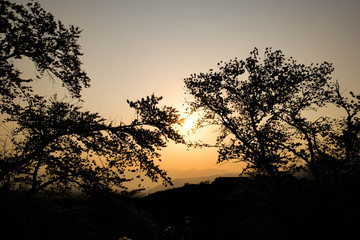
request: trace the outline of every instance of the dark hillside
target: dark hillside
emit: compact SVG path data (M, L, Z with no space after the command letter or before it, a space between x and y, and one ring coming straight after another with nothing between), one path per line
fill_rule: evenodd
M111 194L88 198L73 197L61 198L37 197L27 201L20 192L1 192L1 232L12 239L127 239L138 240L157 239L161 240L182 239L322 239L330 238L351 239L358 231L360 215L360 203L359 184L346 182L318 185L311 181L289 177L283 178L281 186L277 185L268 177L260 176L252 179L244 178L219 178L210 184L205 183L190 185L152 194L141 198L132 198Z
M360 209L358 203L360 199L358 184L335 184L319 186L310 181L297 179L290 177L283 180L282 188L277 187L269 177L259 177L252 180L244 178L221 178L210 184L189 185L179 188L153 194L138 200L139 204L155 218L164 230L164 239L219 239L323 239L327 237L336 237L343 238L354 234L359 225Z
M119 238L131 236L131 239L159 239L160 234L156 223L153 222L148 214L135 208L132 202L134 200L121 196L111 195L87 198L83 197L37 197L30 200L24 199L23 194L16 192L9 194L0 193L0 213L1 219L0 230L1 232L0 239L45 239L60 240L75 239L77 240L100 239L118 240Z

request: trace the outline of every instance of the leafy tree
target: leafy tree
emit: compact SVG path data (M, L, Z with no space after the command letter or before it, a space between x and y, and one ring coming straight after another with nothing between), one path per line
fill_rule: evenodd
M122 182L127 181L125 171L141 172L154 181L161 178L164 183L171 183L171 179L167 176L165 171L160 169L156 162L160 157L159 150L165 146L170 139L181 144L184 138L172 127L180 121L178 112L173 107L158 107L161 98L153 95L137 101L127 101L137 114L137 118L129 124L109 122L98 114L83 110L79 103L59 101L56 96L47 99L34 93L31 84L35 79L21 79L21 73L14 65L14 59L28 58L36 64L38 79L46 73L55 79L59 79L72 94L74 100L79 100L82 87L89 87L90 80L81 68L80 55L80 47L77 42L81 31L76 27L65 28L61 21L56 22L51 14L42 9L38 3L30 2L27 7L6 1L1 1L1 27L0 84L1 110L4 119L3 125L11 124L15 126L8 138L2 141L8 141L1 154L0 177L3 186L12 189L26 189L31 195L43 191L54 191L67 192L77 189L87 193L94 193L105 190L109 191L123 187Z
M126 125L122 123L115 125L108 123L96 113L90 113L73 104L58 101L54 99L47 100L34 98L32 104L20 109L6 120L15 122L18 126L14 131L12 142L14 147L2 160L1 176L14 184L19 183L22 188L29 189L33 194L45 189L62 190L70 191L73 187L84 191L109 190L113 187L121 187L121 182L126 181L124 173L128 168L135 172L136 168L154 181L161 177L165 183L170 183L170 178L154 163L160 156L158 150L166 146L167 138L171 139L177 142L183 142L181 137L171 126L177 123L179 116L174 108L166 107L160 108L156 105L162 99L152 96L135 102L129 102L130 106L135 109L139 117L130 124Z
M325 137L325 147L327 154L332 161L322 165L323 170L326 174L328 178L332 178L332 180L337 180L344 175L352 178L353 179L358 178L360 173L360 115L359 117L360 109L360 95L356 95L351 91L349 91L349 97L345 96L344 92L341 92L339 83L336 82L330 85L331 89L331 95L330 102L345 113L345 115L332 121L332 127L328 134Z
M219 72L211 70L207 73L194 74L185 79L186 90L192 96L191 111L198 111L203 112L203 116L199 121L199 126L214 125L220 125L220 132L216 144L219 153L218 162L233 160L243 161L247 163L247 168L266 173L276 178L286 169L295 169L300 166L305 165L310 169L315 178L319 178L317 162L326 154L317 141L322 141L322 136L330 131L329 122L326 118L311 120L306 118L305 113L319 108L330 102L332 91L330 87L331 74L334 69L330 63L325 63L307 66L298 63L291 58L286 59L281 51L274 51L270 48L266 49L264 59L262 63L256 48L245 61L235 59L225 63L219 62Z
M28 94L31 89L28 85L33 79L21 79L19 70L15 68L12 59L17 59L28 58L35 64L39 78L45 74L45 73L60 80L63 84L75 97L79 98L82 87L89 87L90 80L86 74L81 68L82 63L79 58L82 54L80 45L78 43L81 31L78 27L70 26L69 30L59 21L55 21L54 16L50 13L41 8L40 4L36 2L28 2L27 7L4 0L0 2L1 15L0 22L0 57L1 65L0 72L1 82L0 91L3 103L9 101L13 98L17 97L21 94Z

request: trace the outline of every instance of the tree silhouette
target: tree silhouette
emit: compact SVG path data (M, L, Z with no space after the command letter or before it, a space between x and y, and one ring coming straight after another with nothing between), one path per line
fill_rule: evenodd
M327 153L328 159L333 160L328 164L322 164L323 171L325 172L327 178L332 178L333 180L337 180L344 175L353 179L359 180L360 168L360 120L359 116L360 108L360 95L356 95L350 90L347 98L341 90L338 81L330 85L331 89L331 95L330 102L345 113L345 115L337 119L332 120L332 128L326 136L325 134L324 148Z
M158 106L161 98L153 95L137 101L127 101L137 114L137 118L129 124L109 122L98 114L83 110L79 102L74 104L74 100L79 100L82 87L89 87L90 80L81 68L80 55L80 47L77 42L81 31L76 27L71 26L67 30L60 21L56 22L51 14L42 9L38 3L30 2L27 7L6 1L1 1L1 40L0 72L1 84L0 89L2 117L5 119L3 125L10 124L14 126L9 137L3 140L5 146L1 154L0 177L3 187L26 190L32 195L41 191L67 192L77 189L87 193L94 193L105 190L109 191L123 187L122 182L127 181L125 171L141 172L156 182L160 177L164 183L172 183L165 171L160 169L156 162L160 157L159 150L165 146L170 139L181 144L184 138L172 127L180 121L178 112L175 108ZM25 58L30 59L36 66L38 79L46 73L56 80L59 79L72 94L73 102L66 102L58 100L56 95L49 99L34 93L31 84L35 79L22 79L20 71L14 66L13 59Z
M276 178L280 176L282 171L297 170L304 166L311 171L316 180L320 178L320 165L327 164L334 159L338 162L339 158L330 151L329 141L334 143L336 133L342 135L337 139L342 139L347 155L354 155L355 145L359 138L359 132L355 133L351 130L352 137L348 137L349 131L347 130L341 134L342 129L336 129L337 125L326 117L321 117L314 120L309 118L309 114L331 103L335 103L348 112L348 120L343 125L347 129L357 129L359 124L355 116L359 111L359 104L353 101L349 103L342 103L343 98L338 89L331 80L330 76L334 69L330 63L314 64L307 66L298 63L291 58L286 59L282 52L267 48L262 63L256 47L245 61L235 59L225 63L218 63L219 71L211 70L207 73L194 74L184 80L187 92L191 95L190 107L193 112L198 111L204 113L198 123L199 127L213 124L220 126L220 132L216 144L219 153L218 162L233 160L243 161L247 163L247 168L266 173ZM354 100L360 97L352 94ZM352 143L344 143L345 139ZM338 142L338 147L342 144Z
M5 0L0 2L1 16L0 24L1 70L0 74L2 81L1 88L2 98L10 97L14 98L21 92L26 93L26 89L25 85L34 80L28 79L21 79L19 71L15 67L11 59L17 59L28 58L35 64L39 78L45 74L45 73L60 80L63 84L75 97L79 98L82 87L89 87L90 80L81 68L82 63L79 58L82 54L80 45L78 43L81 31L78 27L70 26L68 30L61 21L55 21L54 16L50 13L41 8L40 4L36 2L29 2L26 7L22 5L10 2Z

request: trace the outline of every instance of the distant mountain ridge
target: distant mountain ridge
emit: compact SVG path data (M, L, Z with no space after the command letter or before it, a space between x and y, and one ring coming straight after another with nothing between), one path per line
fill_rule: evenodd
M231 172L225 169L215 168L208 168L206 169L169 169L168 172L169 176L173 178L173 179L184 178L193 178L206 176L221 175L227 174Z
M216 178L221 177L235 177L239 176L239 173L230 173L226 171L222 174L217 174L209 176L192 177L186 178L177 178L172 180L173 184L173 186L169 186L165 187L164 185L160 184L143 192L142 194L144 195L148 195L153 193L170 189L175 188L182 187L186 184L198 184L202 182L213 182Z

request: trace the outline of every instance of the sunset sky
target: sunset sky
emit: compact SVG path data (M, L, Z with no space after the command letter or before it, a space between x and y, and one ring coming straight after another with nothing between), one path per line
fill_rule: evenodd
M91 88L83 90L84 107L94 112L98 112L107 118L116 121L131 122L135 113L127 106L126 99L135 100L153 93L164 97L163 104L170 105L182 110L185 99L183 79L194 73L205 72L212 68L216 69L216 64L220 61L227 61L234 58L245 59L255 46L263 53L266 47L282 50L286 56L291 56L305 64L327 61L333 63L335 68L333 78L339 80L343 90L352 90L356 93L360 93L360 81L359 77L360 61L360 0L301 0L296 1L286 0L216 0L126 0L101 1L89 0L40 0L41 6L67 25L75 25L83 29L82 37L80 42L84 54L82 58L83 68L91 79ZM226 169L230 171L241 171L241 166L236 164L216 165L216 149L188 150L184 147L171 145L162 152L162 167L167 170L176 169ZM200 136L206 138L212 135L203 130ZM22 4L28 1L14 1Z

